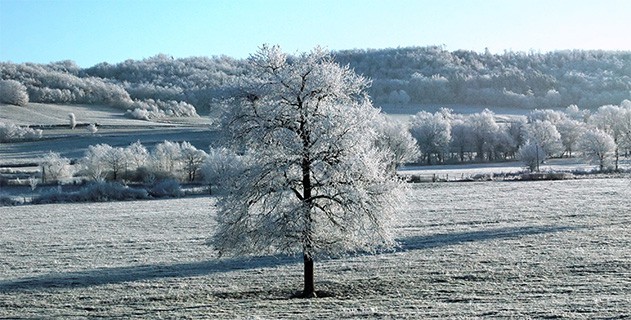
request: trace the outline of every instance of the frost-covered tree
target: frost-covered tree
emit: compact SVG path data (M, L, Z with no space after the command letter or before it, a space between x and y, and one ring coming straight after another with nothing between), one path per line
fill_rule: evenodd
M581 136L579 142L579 147L582 151L585 158L599 165L600 171L603 171L609 159L616 149L616 145L614 140L608 133L596 128L588 130Z
M128 154L124 148L120 147L111 147L105 155L104 159L103 159L108 169L112 176L112 180L116 181L121 179L122 174L128 172L129 168L129 159Z
M518 149L517 154L517 159L523 162L526 166L532 172L539 171L539 165L542 160L546 158L545 151L540 147L539 143L528 141Z
M549 109L535 109L529 113L528 118L528 122L531 123L538 121L548 121L555 125L565 119L566 119L566 115L562 112Z
M27 92L27 88L23 84L18 81L14 80L0 80L0 103L13 104L13 105L24 106L28 104L29 100L29 96Z
M111 179L115 181L122 178L122 174L128 172L130 161L129 154L124 148L118 147L113 147L107 144L99 144L97 145L89 146L84 158L82 158L80 162L83 166L84 171L88 176L94 180L102 180L109 177Z
M561 141L564 148L564 152L567 153L568 157L572 157L572 153L575 149L577 144L580 137L584 132L586 128L585 123L581 122L571 119L565 119L557 123L556 127L561 137Z
M537 120L527 124L524 128L526 137L533 143L537 143L545 152L546 156L551 157L559 154L564 150L561 141L561 136L554 124L547 120L541 121Z
M519 147L518 143L513 136L510 131L511 127L503 124L499 127L495 141L494 149L496 154L495 159L499 158L505 160L511 158L513 158Z
M628 103L625 107L614 105L609 105L601 106L594 115L590 118L590 122L598 128L608 134L613 138L615 144L614 157L614 166L615 170L618 170L619 164L619 153L620 155L619 147L620 143L624 141L629 134L629 130L631 130L631 124L628 122L631 121L631 117L627 114L631 112L631 107Z
M186 173L189 182L195 181L198 172L205 161L208 155L202 150L196 148L188 142L183 142L180 146L180 151L182 164L183 168Z
M79 160L79 164L84 175L95 181L102 181L106 179L108 172L108 167L105 161L106 156L112 149L112 147L106 144L90 145L84 156Z
M375 141L375 145L378 149L383 151L386 157L385 161L390 162L389 166L393 172L403 163L417 160L420 154L417 145L416 141L412 136L406 125L385 115L381 114L373 121L373 125L377 133L377 137Z
M87 129L87 131L94 135L95 134L98 132L98 128L96 124L92 123L88 125L86 129Z
M449 144L451 140L451 127L450 120L441 112L437 112L434 114L428 113L430 112L421 111L414 116L411 122L410 127L411 134L416 140L419 146L420 151L427 160L427 164L431 164L432 156L434 156L441 162L444 160L444 155L449 149Z
M467 119L471 129L471 140L475 148L476 154L476 158L479 160L492 160L495 156L495 148L497 133L500 128L495 119L495 114L491 111L485 108L482 112L470 115Z
M452 136L450 144L452 152L456 153L460 161L463 162L465 161L465 154L470 154L472 151L471 147L472 143L471 132L472 134L472 129L470 124L465 117L460 117L452 120L451 125L451 132Z
M182 168L181 163L182 156L180 144L176 142L168 141L164 141L156 146L151 154L152 167L155 172L165 176L175 177L179 176Z
M75 113L69 113L68 117L69 119L69 125L71 129L75 129L77 123L76 122L76 118L74 114Z
M389 98L388 101L393 104L405 104L409 103L410 99L410 98L406 91L402 90L394 90L389 94Z
M42 183L61 182L72 177L74 173L73 165L72 167L68 158L63 157L58 153L54 152L50 152L43 156L41 163L42 173Z
M234 148L243 149L252 157L247 169L237 176L230 177L233 188L218 202L217 229L213 239L221 254L266 253L279 252L291 254L302 253L304 264L304 297L316 297L314 281L314 260L318 256L393 247L394 241L388 227L392 213L401 200L401 183L388 169L383 154L374 147L376 132L370 123L379 115L364 92L370 81L357 75L351 69L337 65L328 53L319 48L297 56L288 56L275 46L264 46L248 60L252 69L251 77L241 88L244 97L226 117L225 127Z
M249 160L242 156L237 154L230 149L224 147L216 148L211 147L207 156L200 170L203 176L204 181L208 184L210 193L212 194L212 188L226 188L231 181L226 181L226 177L234 177L244 171Z
M621 132L621 136L618 142L618 147L622 150L624 150L624 154L628 156L628 155L631 150L631 100L624 100L620 105L622 111L620 116L619 123L620 128Z
M588 121L592 113L588 110L582 110L576 105L571 105L566 108L565 112L566 116L574 120L584 123Z
M140 141L136 141L125 148L125 152L127 153L130 169L137 169L145 166L149 159L149 153L147 149Z

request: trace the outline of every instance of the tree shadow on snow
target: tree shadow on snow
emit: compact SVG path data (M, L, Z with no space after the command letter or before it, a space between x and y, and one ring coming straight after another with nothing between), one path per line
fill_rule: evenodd
M56 273L46 275L10 280L0 280L0 292L7 292L28 290L85 287L155 279L189 277L202 276L239 270L250 270L262 268L268 268L292 264L298 264L301 260L294 257L277 255L273 256L227 259L171 264L142 265L136 266L104 268L74 272ZM574 227L541 226L537 227L513 227L467 232L439 234L398 239L400 246L397 251L403 251L420 250L453 245L469 242L516 238L531 235L560 232L575 229Z
M487 241L499 239L504 239L519 238L525 236L561 232L576 229L576 227L554 226L533 226L531 227L513 227L499 228L466 232L439 234L435 234L424 236L410 237L397 240L400 244L398 251L405 251L429 249L433 248L460 244L470 242Z
M262 268L267 268L297 263L301 261L293 257L287 256L266 256L264 257L256 257L229 259L170 264L140 265L136 266L103 268L81 271L57 273L11 280L0 280L0 292L4 292L53 288L68 288L85 287L166 278L179 278L200 276L242 270L250 270Z

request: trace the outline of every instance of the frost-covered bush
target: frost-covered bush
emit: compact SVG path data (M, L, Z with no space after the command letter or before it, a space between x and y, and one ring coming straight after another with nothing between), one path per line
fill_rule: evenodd
M38 129L31 129L33 128L19 126L13 123L0 121L0 142L30 141L40 139L42 136L42 130Z
M163 180L158 182L149 189L149 194L153 197L159 198L170 197L183 197L184 193L180 185L176 180L172 179Z
M0 103L13 104L13 105L24 106L29 103L29 96L27 92L27 88L21 83L15 80L0 80Z
M69 125L71 129L75 129L77 122L76 123L76 118L74 114L75 113L69 113L68 117L69 119Z
M194 106L183 101L175 101L171 100L167 101L148 99L141 101L135 101L127 111L127 115L135 119L148 120L157 118L172 117L197 117L198 115Z
M106 182L96 182L75 192L64 192L59 188L51 188L32 200L33 204L58 203L81 202L95 202L118 201L138 200L150 198L148 192L143 189L137 189L128 187L118 183Z
M97 124L92 123L90 124L86 127L86 128L88 132L94 135L98 130L97 126L95 125Z
M58 182L66 180L71 178L75 171L68 158L61 157L59 153L54 152L50 152L43 157L41 162L42 170L42 182Z
M15 199L8 195L2 194L0 194L0 206L13 206L21 204L21 202Z

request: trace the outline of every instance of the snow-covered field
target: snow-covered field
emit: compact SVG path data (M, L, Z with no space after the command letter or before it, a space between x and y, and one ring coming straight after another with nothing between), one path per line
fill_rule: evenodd
M396 233L401 245L398 251L374 255L359 255L316 262L317 289L333 292L336 296L309 300L289 298L301 287L302 260L294 257L218 258L205 243L213 228L213 199L204 197L154 201L1 207L0 259L0 318L248 318L252 319L305 318L543 318L631 318L631 180L618 178L531 182L432 183L411 185L409 206L402 206L396 225Z
M399 169L399 174L406 176L416 175L430 180L434 176L443 181L463 180L481 175L498 176L521 173L527 171L523 163L518 161L511 161L509 162L443 165L419 166L405 166ZM580 158L556 158L546 160L546 162L539 167L542 172L587 172L598 169L598 165L591 164ZM631 158L621 158L619 165L620 169L626 170L631 169Z
M188 141L198 148L207 151L210 144L217 139L217 133L211 129L212 120L207 116L158 119L154 121L137 120L126 117L123 110L101 105L63 105L31 103L24 107L8 105L1 105L0 120L41 129L43 133L43 139L35 141L7 143L0 144L0 166L11 164L31 163L39 161L49 151L59 152L63 157L74 159L82 157L89 146L104 143L116 147L123 147L140 140L148 149L165 140L176 141ZM74 130L70 129L68 116L71 112L75 115L78 125ZM98 131L94 134L88 131L84 125L98 123Z

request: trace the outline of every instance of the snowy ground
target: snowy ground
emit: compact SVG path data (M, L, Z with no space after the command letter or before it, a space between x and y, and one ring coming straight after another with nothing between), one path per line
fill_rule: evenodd
M516 161L508 162L443 165L419 166L404 166L399 170L399 174L406 176L415 175L428 180L435 176L438 180L447 181L463 180L481 175L500 176L526 172L527 170L522 162ZM591 164L580 158L556 158L546 160L546 162L539 167L542 172L588 172L598 169L598 165ZM626 170L631 169L631 158L621 158L619 164L620 169Z
M29 126L43 130L43 136L41 140L27 142L7 143L0 144L0 166L37 162L44 155L50 151L58 152L64 157L75 159L82 157L89 146L104 143L116 147L125 147L134 142L141 141L148 149L165 140L176 141L188 141L198 148L207 151L210 144L217 139L217 133L211 129L212 121L208 116L158 119L154 121L137 120L126 117L123 110L107 106L95 105L60 105L31 103L24 107L8 105L1 105L0 121L4 120L20 125ZM70 129L68 116L71 112L75 115L78 125L74 130ZM90 133L84 125L98 122L98 131L94 134Z
M0 259L0 318L240 318L259 319L294 318L553 318L582 319L631 317L631 181L627 179L590 179L561 181L517 182L432 183L411 185L409 206L401 208L395 231L402 247L395 252L316 261L317 289L334 292L337 296L310 300L288 298L301 287L301 259L290 257L263 257L248 259L218 259L205 242L212 229L212 198L193 198L153 201L1 207Z

